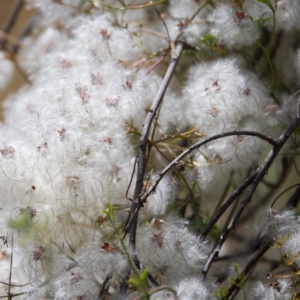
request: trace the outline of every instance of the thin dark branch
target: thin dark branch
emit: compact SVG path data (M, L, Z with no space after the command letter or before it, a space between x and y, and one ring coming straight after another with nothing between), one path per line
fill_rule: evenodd
M173 167L178 164L179 164L180 160L182 159L194 150L214 140L230 136L240 136L244 135L257 137L268 142L269 143L274 146L276 145L276 141L269 137L257 132L251 131L229 131L231 132L227 132L215 135L207 138L196 143L183 152L158 174L160 176L159 177L151 187L146 195L140 200L145 201L147 201L146 200L152 192L154 192L157 186L166 173Z
M17 294L10 294L10 298L8 295L4 296L0 296L0 299L5 299L3 298L11 299L15 297L17 297L25 294L23 293L19 293Z
M249 261L242 271L240 272L239 276L235 278L234 282L228 290L226 296L227 297L222 299L224 300L232 300L237 294L240 289L241 283L244 283L245 280L247 275L256 265L260 259L266 252L270 247L272 244L273 240L274 239L270 238L264 243L263 243L261 247L256 253Z
M197 10L192 16L189 20L189 23L195 18L204 7L208 4L212 4L212 0L206 0Z
M168 86L173 75L181 54L184 47L183 43L179 41L177 44L174 55L171 60L170 64L160 87L152 105L147 115L145 120L143 130L140 139L139 149L138 156L138 166L136 183L133 200L129 216L129 220L127 224L124 229L125 233L129 233L129 250L134 261L135 261L134 257L136 256L135 251L136 240L137 220L139 209L143 206L143 202L140 199L143 188L143 182L144 176L146 169L147 157L146 153L147 147L147 142L151 126L157 112L161 104ZM128 286L127 282L129 278L131 271L130 265L126 270L120 290L119 294L119 298L121 299L125 298Z
M202 272L203 279L205 279L210 268L210 267L214 260L218 255L223 245L227 239L230 233L235 227L240 217L248 203L251 202L252 197L258 185L263 178L267 172L270 166L274 160L277 156L283 146L290 136L300 123L300 118L296 117L293 121L281 135L277 141L275 145L268 155L265 160L257 171L257 175L246 195L240 204L239 208L231 220L230 224L228 226L222 233L220 237L217 245L212 253L209 258Z
M149 280L153 283L154 286L159 287L159 284L155 279L152 274L148 273L148 275L147 275Z
M2 30L3 32L8 33L9 33L14 25L19 14L21 10L24 3L24 0L17 0L17 1L9 17ZM0 49L4 49L6 45L7 41L4 39L0 39Z
M276 197L273 201L270 207L273 208L273 207L278 199L288 191L292 189L297 186L298 186L298 190L299 189L300 183L296 183L298 184L295 184L287 188ZM297 189L296 192L296 197L298 196L297 193Z
M257 172L255 172L243 182L231 195L219 208L204 229L200 237L200 241L205 239L207 235L216 223L226 210L236 199L249 185L253 182L257 175Z
M292 160L288 161L287 157L285 156L284 156L281 161L282 166L282 170L280 175L277 181L273 185L272 189L265 195L261 198L257 202L248 212L248 213L241 218L240 221L241 224L247 222L250 218L254 216L256 211L260 209L269 201L272 196L277 190L278 188L283 182L287 177L287 175L292 164Z
M112 275L107 275L104 280L102 284L101 283L101 288L98 296L98 300L101 300L103 295L106 290L106 286L110 279L111 279Z
M298 203L299 203L300 197L300 186L299 186L294 193L289 199L286 206L287 206L289 210L290 209L296 208Z

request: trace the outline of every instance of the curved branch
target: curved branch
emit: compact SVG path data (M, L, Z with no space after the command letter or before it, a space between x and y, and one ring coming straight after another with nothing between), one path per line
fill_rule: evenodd
M204 240L214 225L219 219L223 214L227 208L231 205L238 196L253 182L257 175L257 171L256 171L243 182L231 195L218 209L217 211L206 226L203 231L199 238L200 240Z
M274 146L276 145L276 141L269 137L258 132L250 131L231 131L212 136L205 139L196 143L183 152L166 167L159 174L158 172L159 177L151 187L146 195L141 198L141 199L144 203L146 200L152 192L154 192L159 183L165 174L174 166L178 164L179 164L180 160L190 153L194 150L214 140L230 136L239 136L244 135L257 137L268 142L269 143Z

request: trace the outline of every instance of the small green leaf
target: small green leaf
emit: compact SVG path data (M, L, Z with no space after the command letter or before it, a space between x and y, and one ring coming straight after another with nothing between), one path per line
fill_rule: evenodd
M32 223L31 220L31 219L28 213L22 213L21 215L14 219L10 219L8 223L8 226L13 229L20 230L28 229L30 228Z

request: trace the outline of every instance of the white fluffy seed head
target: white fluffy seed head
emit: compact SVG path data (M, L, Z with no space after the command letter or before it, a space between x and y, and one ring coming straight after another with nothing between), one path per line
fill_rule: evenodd
M273 102L268 94L267 90L259 80L253 74L242 69L241 63L236 58L227 58L223 60L218 60L212 63L202 63L191 68L189 76L188 82L184 89L185 100L190 103L187 112L188 119L197 126L201 132L210 136L224 132L240 130L264 132L267 134L271 131L271 127L266 126L266 119L270 121L270 125L274 124L271 119L272 115ZM241 171L257 162L261 152L265 143L261 139L249 136L232 136L213 141L199 149L200 153L194 163L198 166L198 181L202 190L206 192L220 191L224 186L230 177L230 173L234 171L234 175L231 180L242 178Z
M202 63L190 69L188 82L184 89L185 100L190 102L190 108L187 113L191 122L196 123L198 128L205 134L214 134L234 129L240 126L249 119L253 118L257 120L261 118L263 114L263 107L268 101L272 103L267 93L266 89L253 74L243 71L238 61L233 58L229 58L222 60L218 60L212 63Z
M267 9L265 5L249 0L251 1L245 1L240 5L228 4L230 3L221 4L215 9L212 12L208 18L211 27L210 32L223 44L229 49L236 48L237 49L252 45L260 37L260 32L258 27L254 20L260 19L263 14Z
M170 218L166 221L164 221L154 218L151 223L146 223L138 228L137 239L137 254L141 262L144 266L149 268L150 273L160 282L172 283L187 277L195 273L202 265L207 256L206 250L206 245L197 241L195 236L188 231L185 225L181 220Z
M299 4L297 0L278 0L276 4L276 14L275 12L276 23L275 28L278 30L284 30L288 31L294 29L298 29L300 28L299 24L300 12ZM269 22L268 26L272 28L274 26L272 18L270 18ZM269 11L269 13L270 17L271 17L271 11Z
M173 0L169 2L169 9L166 15L166 22L172 41L181 34L185 39L188 44L194 46L201 45L201 38L208 32L207 19L207 15L210 10L209 4L201 9L191 22L187 23L193 16L195 12L199 9L202 4L192 0L184 1L177 0Z
M256 284L251 291L252 299L265 299L272 300L270 299L286 300L291 299L291 290L292 284L289 279L280 279L277 281L266 284L264 284L260 281L256 283Z

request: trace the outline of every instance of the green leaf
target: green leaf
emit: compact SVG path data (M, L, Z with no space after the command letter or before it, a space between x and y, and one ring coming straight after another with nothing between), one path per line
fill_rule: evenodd
M27 230L31 227L32 223L29 213L22 213L21 215L14 219L10 219L8 223L8 226L13 229L20 230Z

